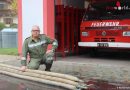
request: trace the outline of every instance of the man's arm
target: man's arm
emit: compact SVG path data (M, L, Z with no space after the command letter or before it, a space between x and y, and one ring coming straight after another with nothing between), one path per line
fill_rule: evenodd
M52 42L52 50L53 50L56 51L54 50L58 47L58 43L56 39L55 38Z
M55 50L58 46L58 43L56 39L52 39L48 37L46 37L47 43L48 44L52 44L52 50L55 51Z
M27 39L26 39L23 44L22 51L21 66L22 64L21 70L24 71L25 71L27 63L26 59L27 61L28 48L28 44Z

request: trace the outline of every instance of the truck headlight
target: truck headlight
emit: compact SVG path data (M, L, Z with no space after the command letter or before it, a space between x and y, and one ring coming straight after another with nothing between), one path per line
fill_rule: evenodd
M82 32L82 36L88 36L88 32Z
M123 34L123 36L130 36L130 31L124 31Z

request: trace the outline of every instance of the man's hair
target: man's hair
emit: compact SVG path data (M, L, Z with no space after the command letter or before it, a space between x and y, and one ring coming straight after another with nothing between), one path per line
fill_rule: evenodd
M33 28L37 28L39 31L40 29L38 25L33 25L32 28L33 31Z

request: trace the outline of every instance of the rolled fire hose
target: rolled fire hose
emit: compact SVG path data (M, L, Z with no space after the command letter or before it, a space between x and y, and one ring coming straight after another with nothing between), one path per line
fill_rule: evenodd
M12 76L23 79L30 80L38 82L47 84L52 85L59 86L72 90L81 89L85 88L86 90L87 86L83 83L84 82L76 77L69 75L62 74L51 72L42 71L38 70L32 70L26 69L26 72L24 72L20 71L20 68L18 67L8 65L2 64L0 64L0 73L3 74L4 74Z
M37 70L34 70L26 69L26 72L35 73L45 75L57 77L64 78L70 80L80 82L84 82L76 77L69 75L61 74L59 73L49 72ZM0 64L0 66L5 67L12 68L13 69L20 70L20 68L18 67L8 65L4 64Z

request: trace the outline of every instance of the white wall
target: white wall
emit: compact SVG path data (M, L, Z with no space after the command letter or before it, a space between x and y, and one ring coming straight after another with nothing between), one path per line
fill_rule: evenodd
M0 18L0 22L3 23L4 23L3 18Z
M14 23L18 24L18 17L13 17L13 23Z
M31 29L33 25L39 25L41 30L41 33L43 33L43 0L22 0L22 39L24 42L25 38L26 38L30 36L31 34Z

